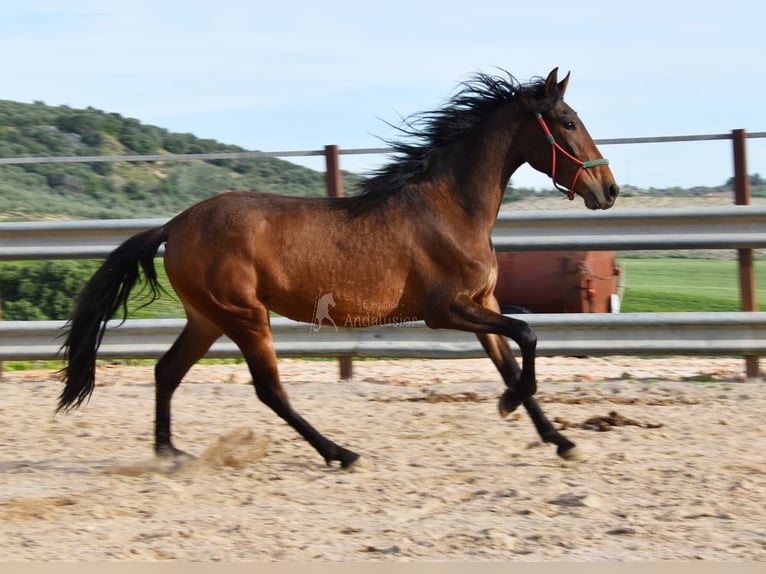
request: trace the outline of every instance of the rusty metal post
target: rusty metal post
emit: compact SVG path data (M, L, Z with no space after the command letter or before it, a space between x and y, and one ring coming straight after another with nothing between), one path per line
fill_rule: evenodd
M325 149L327 197L339 197L343 196L343 189L341 172L339 166L339 150L337 145L326 145ZM353 364L351 356L340 356L339 360L340 376L341 380L348 380L352 378Z
M746 151L746 133L744 129L736 129L732 131L734 167L734 179L735 201L736 205L749 205L751 200L749 176L747 172ZM738 249L738 255L741 307L742 311L756 311L757 309L753 255L753 249ZM754 379L760 377L759 356L745 356L747 379Z

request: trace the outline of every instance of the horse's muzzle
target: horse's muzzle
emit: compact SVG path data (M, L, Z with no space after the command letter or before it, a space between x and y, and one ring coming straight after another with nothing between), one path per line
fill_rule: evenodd
M591 191L585 195L584 199L586 207L592 210L605 210L611 208L614 204L619 193L619 186L615 183L610 183L603 192L597 192Z

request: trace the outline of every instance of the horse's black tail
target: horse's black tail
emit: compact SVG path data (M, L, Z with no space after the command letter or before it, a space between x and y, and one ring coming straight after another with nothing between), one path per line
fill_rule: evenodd
M67 324L66 339L61 349L67 365L59 373L65 385L60 395L57 411L68 410L78 407L90 397L95 385L95 368L97 353L106 329L107 322L114 317L118 310L122 310L122 319L127 318L129 294L139 280L141 267L150 291L150 298L147 305L158 298L162 290L154 266L154 258L160 246L167 238L165 227L158 227L134 235L113 251L84 287L77 300L75 308Z

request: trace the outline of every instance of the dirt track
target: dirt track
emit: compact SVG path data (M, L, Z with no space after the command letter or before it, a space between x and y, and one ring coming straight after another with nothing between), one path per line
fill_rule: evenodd
M515 413L503 421L496 414L496 398L502 387L489 361L365 361L355 363L355 381L338 383L335 362L281 360L282 374L296 409L331 438L364 456L352 472L327 467L307 444L256 400L242 365L196 367L176 394L174 428L178 446L202 456L184 468L170 469L157 464L151 454L153 395L149 367L102 367L91 403L73 414L52 416L59 385L50 371L6 372L0 387L0 560L463 560L584 561L607 560L766 560L766 384L741 382L741 359L539 359L539 394L543 408L589 456L580 464L559 462L551 445L541 445L526 414Z

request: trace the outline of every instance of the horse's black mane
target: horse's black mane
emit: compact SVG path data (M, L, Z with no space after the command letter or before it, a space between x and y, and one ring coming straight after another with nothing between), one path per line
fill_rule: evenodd
M396 128L411 141L387 141L397 155L391 162L377 170L359 184L360 193L344 200L343 204L352 216L361 214L380 204L393 194L397 193L421 179L427 172L433 158L439 148L461 138L486 117L487 113L500 106L512 103L518 105L519 109L542 113L551 108L560 97L558 93L545 97L545 79L535 78L523 84L506 71L504 77L480 73L460 85L460 89L440 108L419 113L404 120L404 125Z

